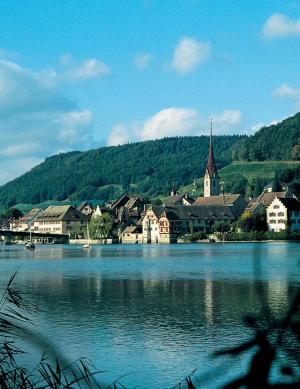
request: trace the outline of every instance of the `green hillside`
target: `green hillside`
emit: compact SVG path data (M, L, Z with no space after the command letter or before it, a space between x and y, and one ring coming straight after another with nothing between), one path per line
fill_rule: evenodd
M295 115L284 120L277 124L262 128L256 133L248 138L244 138L241 142L233 147L233 159L236 160L261 161L268 160L300 160L300 112Z
M237 190L238 185L243 185L243 182L245 183L245 193L252 186L253 188L256 177L260 177L263 184L267 184L273 180L275 172L284 172L290 169L293 171L300 169L300 161L274 161L254 162L236 161L219 170L220 181L224 183L224 190L227 192L236 193L241 192ZM184 186L180 189L180 193L191 193L195 196L199 196L203 194L203 179L199 179L195 181L196 185L192 184ZM243 181L242 178L243 178L247 181Z
M186 184L203 175L207 159L209 143L208 137L203 136L199 137L186 137L168 138L113 147L105 147L84 152L76 152L64 153L50 157L27 173L16 179L0 187L0 208L6 208L18 203L29 204L35 204L51 200L83 200L93 198L105 200L113 199L125 192L141 193L152 198L157 196L166 195L173 184L177 186ZM231 162L231 147L244 138L239 136L219 136L214 138L214 145L217 165L220 169Z

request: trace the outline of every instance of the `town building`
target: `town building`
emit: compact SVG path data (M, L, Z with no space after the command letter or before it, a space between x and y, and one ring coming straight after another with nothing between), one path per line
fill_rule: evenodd
M88 216L79 211L71 205L64 205L60 206L50 206L43 211L34 221L34 232L49 233L68 234L72 237L78 238L82 238L86 237L87 231Z
M293 198L281 198L275 197L271 203L266 210L267 224L269 231L279 232L281 231L300 232L300 203L297 199Z
M33 226L34 222L39 215L43 212L43 208L33 208L25 215L18 219L12 219L10 223L10 229L14 231L28 231L33 228Z
M177 239L185 234L197 232L203 232L207 233L211 232L217 222L224 222L229 223L233 222L235 218L230 207L221 205L213 206L180 206L153 206L148 208L143 219L143 243L170 243L177 242Z
M77 210L88 216L91 216L93 214L94 210L93 206L88 202L82 202L77 208Z
M192 206L201 206L199 205L206 206L223 206L230 207L231 209L232 214L237 218L241 215L244 210L245 210L247 203L243 196L240 194L223 194L223 195L204 197L198 197L195 201Z
M137 195L124 195L111 204L110 209L117 223L122 223L126 225L136 224L140 217L142 212L145 208L146 203L144 197Z
M127 243L143 243L143 235L142 226L140 225L136 226L129 226L125 228L122 232L121 239L122 243L126 244Z

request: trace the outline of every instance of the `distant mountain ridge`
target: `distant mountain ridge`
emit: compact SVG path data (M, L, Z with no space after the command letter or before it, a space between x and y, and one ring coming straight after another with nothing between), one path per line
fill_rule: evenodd
M0 208L6 208L18 203L36 204L48 200L82 200L92 198L107 200L115 198L125 192L141 193L150 197L154 197L167 194L173 185L178 186L185 185L204 174L208 154L209 140L208 136L192 137L185 137L167 138L112 147L104 147L83 152L77 151L55 155L48 158L42 163L16 179L0 187ZM214 136L214 147L218 169L231 163L231 147L242 140L243 136Z
M260 130L253 135L243 139L242 141L233 147L233 153L232 155L234 160L262 161L269 160L300 160L300 112L284 120L277 124L261 128Z
M140 193L152 198L159 196L166 196L174 184L177 188L191 184L194 180L203 177L208 155L209 139L206 135L197 137L188 136L161 139L112 147L104 147L84 152L77 151L55 155L48 158L42 163L18 178L0 187L0 208L6 208L18 203L35 204L49 200L83 200L91 198L105 200L111 200L124 193ZM261 161L300 160L300 113L297 114L275 125L264 127L252 136L214 136L213 141L217 168L220 169L234 161Z

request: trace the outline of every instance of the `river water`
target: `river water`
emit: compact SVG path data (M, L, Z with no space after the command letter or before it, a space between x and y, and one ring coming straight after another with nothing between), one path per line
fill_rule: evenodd
M242 320L246 314L261 312L261 301L257 289L263 290L272 314L276 317L282 317L300 284L300 245L296 243L273 242L269 243L243 243L171 245L128 245L94 246L90 252L77 245L40 245L33 253L20 246L1 246L0 251L0 288L4 287L13 271L18 270L14 286L25 294L40 309L35 318L35 329L46 336L59 352L71 360L84 356L90 358L99 370L106 371L99 376L100 381L108 383L122 376L120 380L127 388L170 388L196 369L195 375L202 380L204 388L213 388L244 371L249 363L249 354L233 359L211 357L213 352L227 346L233 346L251 337L251 331L244 326Z

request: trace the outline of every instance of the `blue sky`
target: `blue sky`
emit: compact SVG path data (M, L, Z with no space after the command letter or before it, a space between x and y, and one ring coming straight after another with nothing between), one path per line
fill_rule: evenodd
M28 170L48 156L63 151L80 150L168 136L207 134L209 127L209 118L213 116L215 134L252 133L262 126L278 121L300 110L300 85L299 74L300 52L300 2L293 0L262 0L258 2L247 0L159 0L106 1L86 0L61 1L51 0L9 0L0 2L0 183L6 182Z

